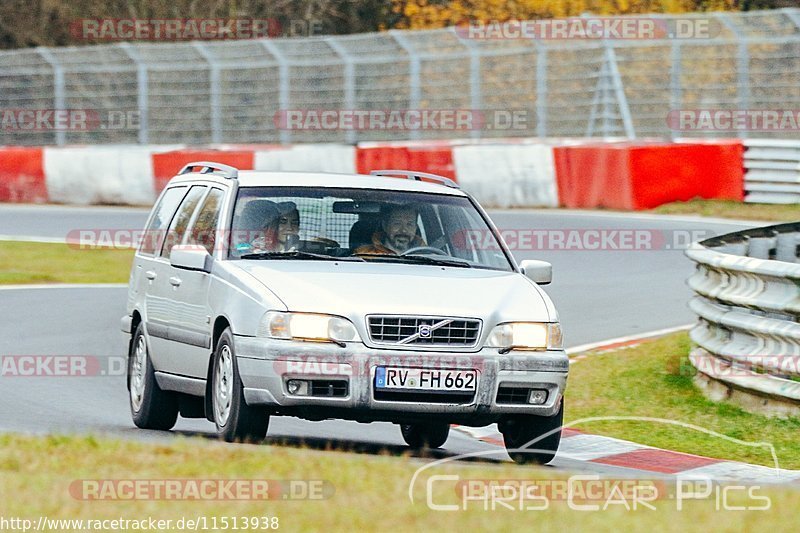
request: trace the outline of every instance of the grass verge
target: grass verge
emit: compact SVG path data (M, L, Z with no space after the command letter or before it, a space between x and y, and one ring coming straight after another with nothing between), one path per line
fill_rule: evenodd
M133 250L103 249L77 249L64 244L53 244L4 241L0 243L0 284L92 283L127 283L133 257Z
M695 199L687 202L674 202L662 205L649 211L656 214L666 214L675 215L682 214L735 219L780 222L790 222L800 220L800 205L796 204L781 205L763 204L749 204L736 201Z
M668 496L675 488L664 488L660 499L650 503L656 510L643 507L633 510L614 504L602 511L603 499L590 502L601 510L576 512L565 501L553 499L544 511L524 508L540 506L540 501L510 502L485 511L482 501L469 501L464 511L436 511L427 506L427 486L432 474L456 476L458 480L546 480L563 479L564 474L548 468L517 467L512 464L452 463L425 471L413 485L414 502L409 499L409 482L423 462L409 457L390 457L272 446L224 445L198 438L177 439L165 445L84 437L41 437L0 435L0 513L4 518L19 517L37 521L39 516L88 520L153 518L173 521L169 530L177 530L175 520L206 517L206 521L248 517L278 517L280 531L383 531L387 529L403 531L436 530L446 531L519 530L521 526L550 532L589 526L598 531L628 530L632 524L641 529L684 531L691 530L736 531L785 527L786 515L777 509L795 509L800 503L800 491L789 488L758 489L757 495L770 497L773 511L719 511L713 496L703 500L684 502L683 511L677 511L677 502ZM189 479L323 480L331 490L324 499L252 501L163 499L83 500L85 480L183 480ZM439 478L431 482L431 502L438 505L458 505L456 480ZM728 504L761 505L739 490L730 497Z
M587 417L620 416L652 417L692 424L739 440L751 442L768 442L774 445L781 468L800 469L800 418L778 419L750 413L730 404L711 402L691 382L695 372L687 357L690 347L688 333L678 333L623 350L600 354L591 354L571 365L565 412L565 422ZM774 466L768 449L750 447L697 431L661 423L625 421L603 421L578 425L586 431L620 438L652 446L710 457Z

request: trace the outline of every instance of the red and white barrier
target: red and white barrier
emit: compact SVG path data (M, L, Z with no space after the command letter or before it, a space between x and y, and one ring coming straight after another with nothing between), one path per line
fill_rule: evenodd
M50 202L76 204L109 204L150 205L169 179L190 161L211 160L245 169L280 171L314 171L340 173L366 173L378 169L408 169L451 177L487 207L511 207L562 206L581 208L647 209L671 201L701 198L743 199L744 178L742 142L735 140L669 143L663 142L600 142L589 140L498 139L478 141L419 141L376 143L362 143L357 146L329 144L287 145L222 145L210 148L191 148L166 146L51 147L39 148L0 147L0 202Z

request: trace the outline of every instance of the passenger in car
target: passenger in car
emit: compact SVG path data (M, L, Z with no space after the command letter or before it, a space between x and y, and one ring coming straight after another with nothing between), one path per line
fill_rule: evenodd
M277 208L279 213L277 221L277 246L276 251L296 251L299 246L299 238L300 218L299 211L294 202L289 201L277 203Z
M236 252L240 255L252 253L272 252L278 244L278 227L280 212L275 202L264 199L253 199L245 205L238 223L238 229L234 234Z
M354 252L354 255L365 254L397 255L415 247L427 245L419 234L419 230L417 225L418 211L412 204L390 206L385 212L381 222L381 229L372 234L372 243L358 247Z

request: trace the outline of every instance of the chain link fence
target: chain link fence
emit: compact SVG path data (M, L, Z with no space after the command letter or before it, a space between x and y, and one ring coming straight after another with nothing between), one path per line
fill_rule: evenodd
M93 144L164 144L341 142L412 139L519 137L720 137L720 131L682 131L667 124L671 109L800 109L800 8L746 13L719 13L648 17L663 22L710 19L719 30L710 38L610 40L470 39L457 30L399 31L344 36L185 43L120 43L78 47L26 49L0 52L0 110L82 109L91 112L96 121L89 128L24 128L4 123L0 129L0 145ZM287 129L277 117L287 110L455 110L525 111L527 120L511 129L482 127L470 129ZM722 136L800 136L800 130L786 132L722 132Z

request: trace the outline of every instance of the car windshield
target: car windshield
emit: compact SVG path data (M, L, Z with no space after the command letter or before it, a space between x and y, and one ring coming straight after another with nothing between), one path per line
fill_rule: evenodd
M241 187L238 193L231 227L230 258L248 260L328 260L338 258L379 263L399 263L504 270L509 272L513 268L486 221L468 197L428 193L364 189L293 187Z

